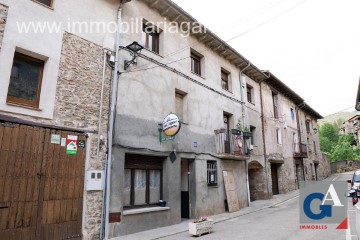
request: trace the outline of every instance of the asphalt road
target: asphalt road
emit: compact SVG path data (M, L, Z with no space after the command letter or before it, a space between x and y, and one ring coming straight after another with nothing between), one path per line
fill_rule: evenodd
M287 201L261 211L220 222L214 225L214 230L212 233L203 235L200 237L194 237L189 235L189 233L182 233L166 237L160 239L217 239L221 240L226 239L263 240L321 240L325 239L334 240L358 240L355 227L355 208L357 207L352 206L351 199L348 199L348 213L350 229L346 230L337 230L336 228L339 224L330 224L326 230L304 230L300 229L299 218L299 198L296 197ZM339 181L346 181L347 179L351 179L352 173L344 173L333 176L330 180Z

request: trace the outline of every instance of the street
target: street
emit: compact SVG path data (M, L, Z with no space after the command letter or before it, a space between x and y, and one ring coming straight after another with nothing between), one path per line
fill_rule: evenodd
M355 240L357 235L355 227L355 208L352 204L350 198L348 198L348 212L350 229L346 230L336 230L337 224L328 225L327 230L304 230L300 229L299 218L299 197L295 197L284 202L266 209L217 223L214 226L214 231L210 234L201 235L201 239L227 239L278 240L317 240L322 239L343 240ZM333 175L329 180L338 181L345 181L352 178L352 172ZM194 238L186 232L166 237L160 239L190 239Z

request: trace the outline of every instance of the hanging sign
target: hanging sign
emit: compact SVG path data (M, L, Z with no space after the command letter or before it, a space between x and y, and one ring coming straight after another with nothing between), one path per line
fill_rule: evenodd
M179 131L181 127L181 123L177 115L170 113L172 114L167 115L163 121L162 125L162 129L165 135L171 137L176 135Z
M77 154L78 146L78 137L73 135L68 135L66 142L66 154L73 155Z
M179 131L181 127L181 123L177 115L171 113L167 116L165 118L162 124L158 124L160 125L159 132L159 138L160 142L163 142L176 139L175 138L175 136Z

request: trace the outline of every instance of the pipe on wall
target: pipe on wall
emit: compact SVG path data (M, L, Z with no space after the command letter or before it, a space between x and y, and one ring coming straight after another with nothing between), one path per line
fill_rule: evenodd
M245 124L245 105L243 89L244 88L243 84L245 84L245 78L243 74L244 71L252 65L250 64L252 63L248 62L248 65L240 71L239 75L240 89L241 98L242 114L241 118L242 120L242 126L244 130ZM248 167L248 163L249 162L245 161L246 178L247 188L247 196L248 206L250 206L250 195L249 178ZM245 144L244 145L245 147Z
M103 215L105 219L103 219L104 224L102 225L101 233L105 232L101 239L109 239L109 219L110 197L110 177L112 158L112 154L113 136L116 105L117 98L118 78L118 73L119 65L118 67L119 59L120 37L120 31L122 12L122 5L127 2L130 2L127 0L120 0L120 4L117 13L117 26L118 26L116 34L115 47L115 60L114 64L113 77L111 87L111 97L109 118L108 139L108 151L107 158L105 166L105 177L106 175L105 183L105 205L103 208Z
M267 156L265 137L265 124L264 107L263 101L262 86L262 80L260 83L260 98L262 117L261 115L262 123L262 134L263 142L264 160L265 169L266 179L266 185L268 196L269 199L270 197L269 181L268 176L268 164L266 154Z

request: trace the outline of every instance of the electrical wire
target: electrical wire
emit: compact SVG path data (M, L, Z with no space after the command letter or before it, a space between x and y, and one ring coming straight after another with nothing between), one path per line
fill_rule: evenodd
M223 42L228 42L240 37L257 29L276 19L281 16L287 13L296 8L307 1L308 0L304 0L300 2L291 7L277 15L254 27L243 32ZM168 54L163 57L163 59L169 58L169 57L177 54L186 50L190 47L190 48L198 45L201 44L199 41L195 41L194 43L187 45L184 47L174 52ZM143 69L140 68L145 67L151 64L152 63L148 63L146 64L145 64L135 68L134 70L145 70L152 69L152 67ZM173 61L174 62L176 62L190 57L189 55L188 57ZM210 49L207 49L201 52L202 54ZM171 63L166 63L169 64Z
M354 105L353 105L349 107L344 109L331 114L326 116L326 117L339 113L347 110L351 108L354 108L356 106Z

